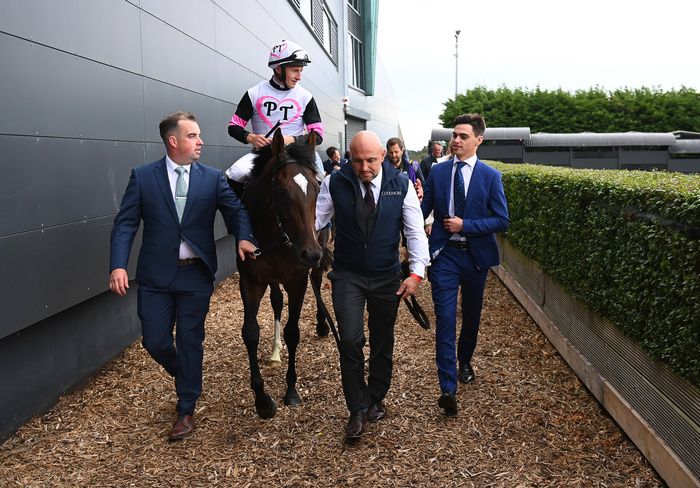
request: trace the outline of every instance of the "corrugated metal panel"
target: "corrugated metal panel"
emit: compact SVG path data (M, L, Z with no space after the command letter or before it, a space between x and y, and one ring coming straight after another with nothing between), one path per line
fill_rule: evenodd
M673 145L669 147L669 152L672 154L700 154L700 139L686 139L682 140L677 140Z
M506 127L498 127L494 128L486 128L484 136L484 140L517 140L524 141L530 139L530 129L527 127L514 127L510 128ZM451 137L453 130L452 128L434 128L431 133L431 141L448 141Z
M673 131L673 133L677 139L700 139L700 132L693 132L689 131L677 130L678 131Z
M645 133L637 132L615 133L600 133L584 132L567 134L559 133L539 133L533 134L525 144L528 147L597 147L620 146L671 146L677 141L672 133Z
M366 129L366 121L359 118L354 117L350 116L346 116L346 136L345 147L349 148L351 140L357 133Z

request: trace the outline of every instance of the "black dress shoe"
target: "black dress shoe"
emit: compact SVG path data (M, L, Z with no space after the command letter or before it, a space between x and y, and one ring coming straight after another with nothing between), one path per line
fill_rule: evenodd
M363 433L367 418L367 413L363 410L362 410L351 413L346 427L346 443L353 444L357 442Z
M449 416L453 416L457 414L457 403L456 398L454 393L443 393L438 400L438 406L444 409L445 415Z
M386 414L386 408L382 402L372 403L367 412L367 419L371 422L376 422L383 419Z
M467 363L467 364L460 365L459 370L458 377L459 381L465 384L472 383L475 379L475 375L471 365Z

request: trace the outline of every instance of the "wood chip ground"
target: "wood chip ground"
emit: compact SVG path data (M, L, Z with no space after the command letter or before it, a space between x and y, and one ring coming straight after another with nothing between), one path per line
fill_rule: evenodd
M194 437L178 443L168 443L166 437L174 418L175 396L173 382L148 356L137 341L87 383L64 396L51 411L32 420L0 446L0 487L204 487L208 486L263 487L654 487L665 485L641 454L580 382L505 287L493 275L489 276L479 343L473 364L478 380L472 385L459 387L459 416L446 418L436 404L439 392L434 361L434 331L419 328L402 304L396 326L395 368L384 421L370 425L358 446L346 447L342 441L347 414L341 389L337 350L332 337L315 338L315 309L310 288L304 305L298 365L298 388L304 403L296 408L282 406L285 384L286 354L281 369L262 364L266 387L281 406L273 420L260 420L254 411L246 351L241 338L242 311L237 274L217 286L206 325L204 390L196 411L197 428ZM261 332L260 358L264 362L271 351L272 315L267 297L260 312ZM428 283L422 284L419 299L435 326ZM328 283L324 282L325 301L330 306Z

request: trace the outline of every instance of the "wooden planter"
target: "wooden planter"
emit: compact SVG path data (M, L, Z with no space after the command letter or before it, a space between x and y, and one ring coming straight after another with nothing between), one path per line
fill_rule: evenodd
M542 271L537 263L522 254L504 238L499 237L503 264L493 270L524 307L572 369L645 456L670 487L700 487L700 391L673 373L664 365L649 358L638 345L627 338L612 325L592 312L581 302L571 297L561 285Z

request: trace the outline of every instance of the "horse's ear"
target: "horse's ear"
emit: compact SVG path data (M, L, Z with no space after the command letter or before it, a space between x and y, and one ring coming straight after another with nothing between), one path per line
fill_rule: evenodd
M284 137L279 127L275 132L273 137L272 144L272 152L274 156L281 156L284 152Z
M311 147L312 149L316 147L317 143L316 131L315 130L311 130L307 138L307 145Z

